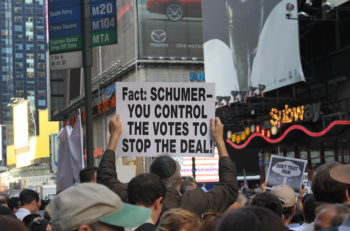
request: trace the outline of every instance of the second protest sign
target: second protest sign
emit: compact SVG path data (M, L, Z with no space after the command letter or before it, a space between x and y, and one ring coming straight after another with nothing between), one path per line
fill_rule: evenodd
M213 142L210 135L210 119L215 117L214 84L210 83L144 83L116 82L116 111L121 117L123 125L123 131L117 147L117 155L124 156L158 156L162 154L168 154L172 156L213 156Z

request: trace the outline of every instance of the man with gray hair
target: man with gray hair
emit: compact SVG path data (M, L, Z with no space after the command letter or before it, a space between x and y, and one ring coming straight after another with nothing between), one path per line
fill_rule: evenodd
M196 213L200 215L210 210L217 212L224 212L226 208L236 200L238 193L238 187L237 182L236 169L234 164L228 155L223 137L223 125L218 117L210 120L210 129L212 137L217 145L219 156L219 182L213 190L205 192L199 188L192 190L186 191L183 195L179 192L181 184L181 180L180 167L179 163L169 156L161 156L156 158L150 166L150 172L159 176L166 186L166 194L164 200L163 210L180 207ZM97 178L97 182L105 185L120 196L124 200L126 200L127 194L127 185L120 182L116 173L115 158L115 150L122 131L122 124L119 115L116 115L109 124L110 137L107 149L103 155L102 159L98 168Z
M46 210L50 217L53 230L58 231L70 231L74 230L81 231L124 231L124 227L133 227L143 224L150 216L152 210L124 203L121 201L120 197L103 185L92 183L83 183L72 186L58 194L48 205Z

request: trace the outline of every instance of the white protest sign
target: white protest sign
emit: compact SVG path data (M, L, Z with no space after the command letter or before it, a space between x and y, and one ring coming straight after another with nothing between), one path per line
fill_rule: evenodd
M123 131L117 147L117 154L121 156L158 156L162 154L168 154L172 156L205 156L209 157L213 156L213 142L210 135L210 119L215 117L215 97L214 93L215 85L212 83L176 83L172 82L160 83L141 82L137 83L123 82L116 82L116 113L120 115L123 125Z
M294 190L299 191L301 186L306 166L307 162L306 160L299 159L287 157L272 155L271 158L269 167L266 180L267 186L270 187L277 185L283 184L291 186Z

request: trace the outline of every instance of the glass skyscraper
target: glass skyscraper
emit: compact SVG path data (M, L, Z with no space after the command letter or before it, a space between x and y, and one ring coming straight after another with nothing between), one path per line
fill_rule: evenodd
M46 80L47 76L46 65L47 38L46 29L46 0L0 0L0 24L1 36L0 67L1 71L0 92L0 124L6 124L11 123L11 108L8 106L11 102L11 98L24 98L29 100L32 107L39 109L47 107L46 90Z

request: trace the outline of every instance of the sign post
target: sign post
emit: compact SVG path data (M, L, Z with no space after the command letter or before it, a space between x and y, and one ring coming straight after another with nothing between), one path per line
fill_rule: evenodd
M93 136L92 113L92 99L91 90L92 90L91 83L91 77L92 55L91 43L90 22L90 13L89 0L83 0L82 4L83 12L83 34L84 32L83 41L83 61L84 73L85 95L85 101L86 123L86 138L87 160L87 166L90 167L94 166L93 149Z

